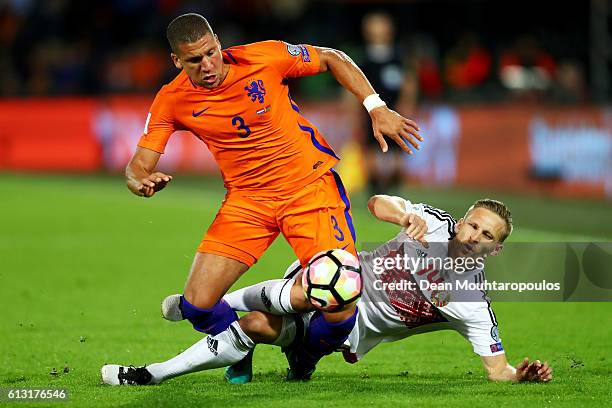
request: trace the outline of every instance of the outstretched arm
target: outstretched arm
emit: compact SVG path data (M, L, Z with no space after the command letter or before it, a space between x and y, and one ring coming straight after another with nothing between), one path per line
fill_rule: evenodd
M419 129L416 123L409 119L403 117L396 112L383 105L369 111L372 122L374 136L378 141L384 153L388 148L385 136L392 139L406 152L412 155L412 151L405 142L406 139L414 148L419 149L419 142L424 140L418 133ZM353 94L362 102L367 97L376 93L366 77L361 70L348 55L341 51L323 47L315 47L320 57L320 72L330 71L339 83Z
M399 197L393 197L385 195L375 195L370 198L368 202L368 209L378 220L389 222L406 228L406 233L410 238L421 242L426 248L428 245L424 237L427 232L427 224L422 218L415 214L407 212L405 206L405 201Z
M151 197L158 191L162 189L172 180L172 176L159 172L154 171L161 155L159 153L149 149L138 147L127 166L125 172L127 186L133 194L145 197Z
M516 368L511 366L507 360L505 354L494 356L481 356L482 362L490 381L509 381L520 382L524 381L541 382L549 382L552 378L552 369L547 362L542 364L539 360L529 363L529 359L525 358Z

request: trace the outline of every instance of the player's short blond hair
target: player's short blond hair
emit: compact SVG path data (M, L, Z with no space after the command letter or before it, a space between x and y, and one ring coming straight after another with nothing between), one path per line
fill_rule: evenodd
M509 209L503 202L492 199L486 198L477 200L467 211L464 218L468 216L470 212L477 208L484 208L496 214L503 219L506 225L505 231L500 238L499 241L502 242L512 233L513 227L512 215Z

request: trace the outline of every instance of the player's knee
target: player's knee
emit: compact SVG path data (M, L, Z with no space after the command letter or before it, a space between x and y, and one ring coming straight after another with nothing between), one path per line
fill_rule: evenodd
M301 278L295 279L295 281L291 289L291 307L297 312L305 312L313 310L314 308L311 302L307 299L302 286L301 282Z
M269 316L262 312L254 311L242 317L239 321L240 326L244 333L251 338L254 342L259 343L268 342L270 337L275 333L269 321Z
M249 337L253 338L252 335L260 337L259 336L263 334L267 331L268 327L266 316L263 312L254 311L244 316L240 319L239 323L242 329Z

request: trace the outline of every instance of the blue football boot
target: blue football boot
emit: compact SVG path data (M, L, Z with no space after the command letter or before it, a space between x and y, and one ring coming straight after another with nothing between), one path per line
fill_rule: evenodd
M231 366L227 367L224 374L226 381L232 384L244 384L248 383L252 381L253 374L252 369L252 362L254 351L252 348L247 355L240 361Z

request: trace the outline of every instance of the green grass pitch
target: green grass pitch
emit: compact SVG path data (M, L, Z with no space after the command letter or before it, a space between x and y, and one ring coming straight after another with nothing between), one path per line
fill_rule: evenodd
M480 363L467 342L454 332L432 333L378 347L361 362L350 366L338 354L324 359L311 383L284 383L286 363L279 350L270 346L257 347L254 383L234 387L223 382L221 369L194 374L151 387L108 387L100 384L99 371L104 362L141 365L167 359L202 337L186 323L169 323L160 318L159 304L165 295L181 291L196 247L220 204L224 191L218 181L177 177L168 188L150 201L130 195L120 177L32 176L0 174L1 217L0 226L0 294L1 302L0 388L67 388L70 394L68 405L94 407L121 406L262 406L328 406L472 406L602 406L612 401L612 308L610 303L498 303L494 305L508 357L514 365L523 357L547 359L553 365L555 378L551 384L497 384L487 382ZM568 201L500 194L489 194L506 201L513 209L516 226L513 241L612 240L612 205L604 203ZM236 286L280 276L294 256L281 237ZM408 199L430 203L460 216L468 203L481 196L480 192L413 189L404 192ZM353 209L358 235L372 241L387 240L397 229L376 221L367 214L364 195L353 196ZM3 400L1 406L27 406ZM58 405L50 402L31 406Z

